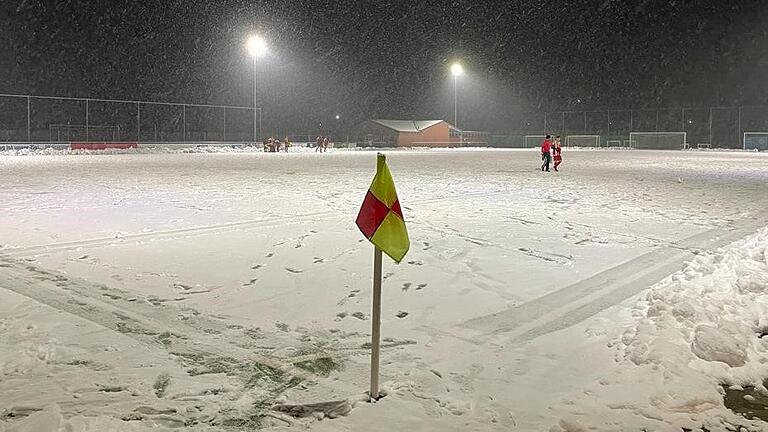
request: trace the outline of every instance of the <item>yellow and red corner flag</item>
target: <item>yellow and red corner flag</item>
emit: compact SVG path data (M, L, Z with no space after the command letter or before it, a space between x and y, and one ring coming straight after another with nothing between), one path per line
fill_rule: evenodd
M392 177L386 162L385 155L379 153L377 157L377 171L357 217L356 224L367 239L396 262L400 262L409 250L410 243L402 212Z

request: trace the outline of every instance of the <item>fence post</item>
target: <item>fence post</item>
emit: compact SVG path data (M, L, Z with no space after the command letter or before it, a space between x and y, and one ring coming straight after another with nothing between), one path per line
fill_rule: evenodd
M565 123L564 121L565 113L564 111L561 113L562 117L562 122L560 134L564 135L562 136L567 136L565 132Z
M547 113L545 110L544 115L544 120L543 131L546 135L547 129Z
M89 101L90 100L86 99L86 113L85 111L86 117L85 116L86 121L86 141L89 141Z
M743 148L744 146L743 138L742 125L742 109L741 105L738 109L738 129L737 134L738 134L737 138L737 142L741 142Z
M709 140L708 142L711 147L712 145L712 132L713 114L713 110L711 107L709 110Z
M685 119L685 108L681 108L681 119L682 131L686 132Z
M33 141L31 139L31 97L27 95L27 141L29 142Z
M585 111L583 112L584 118L584 130L583 134L586 135L587 133L587 112Z
M182 141L186 141L186 105L182 105L183 109L183 128Z
M223 110L223 141L226 142L226 107L224 107Z
M606 142L611 139L611 134L610 136L611 130L611 124L610 111L608 108L607 113L607 133Z
M141 142L141 119L140 106L140 102L137 102L137 142Z
M658 108L655 110L656 114L655 127L655 131L658 132L659 130L659 110Z
M633 110L630 109L630 118L629 133L633 132Z

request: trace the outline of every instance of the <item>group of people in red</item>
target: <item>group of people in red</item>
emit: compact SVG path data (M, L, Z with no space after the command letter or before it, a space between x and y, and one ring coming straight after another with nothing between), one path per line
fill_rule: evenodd
M561 138L558 134L553 141L551 135L547 135L541 146L541 153L542 161L541 170L549 172L552 161L554 158L554 171L558 171L558 167L562 162L562 155Z
M321 136L317 136L315 146L315 152L319 152L322 153L327 152L327 150L330 144L330 141L328 136L323 137Z
M277 139L271 137L263 142L263 148L265 152L278 152L283 151L288 152L291 144L287 136L282 142L279 138Z

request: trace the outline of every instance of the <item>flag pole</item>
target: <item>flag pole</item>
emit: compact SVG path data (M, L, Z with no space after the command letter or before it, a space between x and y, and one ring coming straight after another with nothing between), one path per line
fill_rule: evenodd
M370 401L374 402L378 400L380 395L379 386L380 341L381 307L382 264L382 250L374 246L373 298L372 314L371 365L370 396Z

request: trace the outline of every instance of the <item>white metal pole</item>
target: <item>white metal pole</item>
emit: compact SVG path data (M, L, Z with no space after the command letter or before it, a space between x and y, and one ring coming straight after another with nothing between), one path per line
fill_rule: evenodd
M380 335L381 313L381 295L382 273L382 252L378 247L374 247L373 295L372 315L371 366L370 399L372 402L379 399L379 375L380 353Z
M260 122L261 124L261 114L260 109L257 114L258 104L258 70L257 55L253 54L253 67L254 71L253 76L253 104L254 110L253 137L255 144L261 141L260 133L261 129Z
M457 116L457 81L458 77L455 73L454 76L454 127L459 128Z

